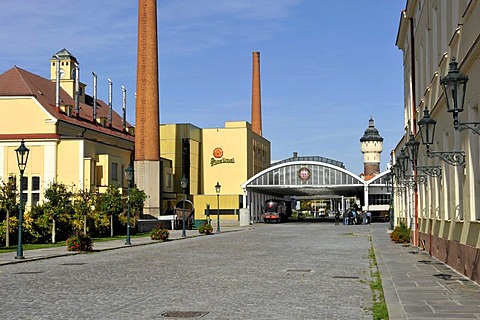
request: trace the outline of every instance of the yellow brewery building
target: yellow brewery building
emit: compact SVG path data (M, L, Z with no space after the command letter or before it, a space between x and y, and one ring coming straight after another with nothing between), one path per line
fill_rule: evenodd
M24 190L22 196L27 207L31 206L43 201L44 190L51 182L59 182L71 187L73 191L102 192L109 185L127 187L123 172L129 164L134 147L133 130L123 117L114 112L111 105L85 93L85 84L78 82L78 64L76 58L64 48L50 59L50 79L46 79L16 66L0 74L0 156L0 176L3 181L18 174L17 160L15 150L23 139L30 152L24 175Z
M93 95L85 94L86 84L79 81L78 61L68 50L64 49L51 56L49 64L51 78L47 79L16 66L0 74L0 180L5 181L19 175L15 150L23 140L30 152L27 166L24 173L24 190L22 196L27 208L43 201L44 190L53 182L63 183L74 191L98 192L103 193L110 184L119 187L126 194L127 186L124 171L132 163L135 145L134 127L126 121L126 106L122 105L123 115L119 114L113 110L110 87L108 102L97 99L97 77L93 72ZM270 165L270 142L252 130L252 125L245 121L226 122L223 128L202 129L191 124L160 124L161 176L161 209L157 216L140 217L151 222L169 219L183 203L184 196L198 223L206 220L208 215L219 215L223 224L238 224L240 208L244 207L245 196L241 184ZM189 181L184 190L181 185L182 177ZM217 190L217 181L221 188Z

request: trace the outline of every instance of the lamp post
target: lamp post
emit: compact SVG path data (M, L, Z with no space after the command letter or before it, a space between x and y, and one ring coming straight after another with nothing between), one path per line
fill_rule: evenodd
M186 190L188 183L188 179L183 176L181 180L181 186L183 194L183 201L182 220L182 237L186 237L185 218L185 210L186 194Z
M128 186L128 190L127 209L127 226L126 245L131 245L130 236L130 206L131 208L130 201L130 190L133 179L133 176L134 170L130 163L129 165L125 171L125 175Z
M217 180L217 185L216 183L215 188L217 195L217 231L215 232L220 233L220 226L219 209L219 196L221 188L221 186Z
M19 147L15 150L17 158L17 161L20 173L20 199L19 214L18 237L17 254L15 259L24 259L23 252L22 238L23 236L23 176L27 163L29 153L29 149L25 146L23 138Z

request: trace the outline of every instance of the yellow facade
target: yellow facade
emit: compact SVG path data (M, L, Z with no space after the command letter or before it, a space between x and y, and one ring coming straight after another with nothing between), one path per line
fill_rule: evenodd
M131 162L134 149L134 131L123 127L123 119L114 111L109 113L109 105L97 99L97 109L93 110L93 98L85 99L84 84L80 83L80 97L78 107L75 100L75 64L77 60L64 48L50 59L50 79L46 79L22 69L14 67L0 75L0 160L0 179L5 180L12 176L19 176L15 150L23 139L30 153L24 176L29 183L24 192L27 196L26 207L42 202L45 189L53 182L63 183L73 191L104 192L110 184L126 190L124 171ZM162 215L182 200L183 192L180 181L184 175L188 179L187 198L194 203L196 219L205 220L205 210L209 203L211 211L219 208L222 220L237 221L238 210L243 207L244 196L241 184L270 165L270 142L252 131L250 123L243 121L225 122L225 127L203 129L190 124L168 124L160 126L160 147L162 163ZM60 91L56 93L57 66L59 62L62 70L60 81ZM188 154L186 165L183 160L185 138L188 142ZM218 197L215 188L217 182L222 186ZM61 101L57 108L57 93Z
M224 128L205 128L201 129L190 124L169 124L160 126L160 142L161 156L171 160L173 169L177 195L177 201L181 200L182 191L180 187L180 180L184 174L182 166L182 138L188 138L190 142L190 162L188 178L190 182L189 198L193 200L195 211L195 219L204 221L208 203L210 207L210 214L217 214L217 199L220 203L220 220L225 221L236 222L238 218L238 210L243 207L243 191L241 184L257 173L270 166L270 142L252 131L251 125L245 121L237 122L226 122ZM218 200L215 186L218 182L221 186Z
M111 121L108 125L102 126L92 116L92 106L80 101L78 116L68 112L66 106L75 106L73 85L68 84L73 81L71 75L76 59L65 50L61 50L68 64L64 61L65 74L60 83L70 90L59 89L61 105L56 109L56 97L55 72L51 71L51 79L45 79L20 68L14 67L0 75L0 179L4 181L12 176L20 176L15 151L23 139L30 152L24 176L28 185L24 192L27 207L42 202L45 189L53 182L63 183L73 191L102 192L110 185L126 187L124 171L129 164L134 147L134 137L123 128L122 118L114 112ZM103 101L97 100L99 116L108 115L108 107ZM55 66L50 65L52 71Z
M203 154L202 158L204 163L202 175L204 177L203 186L206 194L216 194L215 186L218 181L222 187L221 194L244 194L240 185L252 176L266 168L270 165L270 142L264 138L254 133L251 129L251 125L243 120L239 122L227 122L224 128L203 129Z

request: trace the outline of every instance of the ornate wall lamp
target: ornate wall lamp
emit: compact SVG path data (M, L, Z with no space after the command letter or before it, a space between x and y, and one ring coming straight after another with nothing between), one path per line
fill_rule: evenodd
M412 168L414 171L416 162L416 157L417 157L415 152L418 152L418 145L416 144L408 143L412 141L408 141L406 144L406 148L402 148L400 154L397 158L397 161L399 164L404 177L403 184L409 188L415 189L417 186L417 184L422 184L426 183L426 177L422 175L407 175L407 171L409 170L409 162L413 162ZM413 156L409 156L410 153Z
M394 183L394 177L398 182L398 176L397 178L396 173L398 166L393 165L391 168L391 173L388 174L388 177L385 178L386 187L388 192L394 193L398 195L401 195L402 193L402 189L405 188L401 186L395 187L393 181ZM393 200L393 196L391 196L392 202Z
M420 129L422 144L426 146L427 156L430 157L438 157L449 164L455 166L465 165L465 151L450 151L446 152L438 151L430 151L430 145L433 144L434 136L435 132L436 120L430 117L429 109L425 109L423 118L418 121L418 125Z
M432 177L440 177L441 175L441 167L439 166L418 166L417 164L419 148L420 142L417 141L412 133L409 134L409 139L406 143L407 154L408 154L410 159L412 163L418 171L420 171Z
M480 135L480 122L465 122L463 123L459 122L458 117L459 113L464 111L464 104L467 81L469 77L459 72L458 65L454 57L453 57L449 65L450 66L448 74L444 77L440 79L440 83L443 87L446 99L447 111L452 113L454 128L458 131L462 131L468 129L472 130L475 134Z

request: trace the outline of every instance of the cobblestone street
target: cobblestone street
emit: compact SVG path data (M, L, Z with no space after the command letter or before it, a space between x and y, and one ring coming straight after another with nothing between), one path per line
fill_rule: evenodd
M239 231L115 250L61 257L2 266L0 270L1 319L186 319L371 319L372 293L370 287L370 270L368 226L338 226L328 223L288 223L284 224L259 225Z

